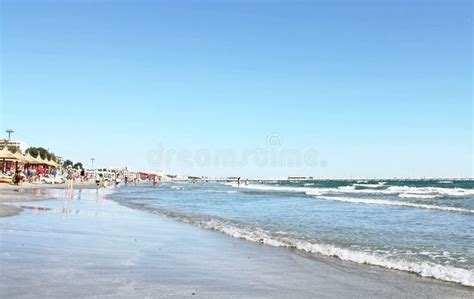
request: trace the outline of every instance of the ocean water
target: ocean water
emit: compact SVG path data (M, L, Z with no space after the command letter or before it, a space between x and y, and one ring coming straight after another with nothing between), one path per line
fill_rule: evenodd
M474 181L438 180L408 181L381 180L363 181L316 181L260 183L242 184L239 188L236 184L206 183L163 183L155 188L151 186L127 186L108 196L113 199L128 206L173 218L206 229L215 230L234 237L275 246L289 247L317 255L331 256L344 260L415 273L422 276L474 286Z

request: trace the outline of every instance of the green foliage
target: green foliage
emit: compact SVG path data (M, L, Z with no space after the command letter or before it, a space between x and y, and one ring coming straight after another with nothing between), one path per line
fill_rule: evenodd
M10 152L15 153L18 151L18 148L13 146L9 146L8 149Z
M69 160L65 160L63 164L63 166L64 168L70 165L72 166L73 165L73 161Z
M57 158L55 154L51 152L48 151L48 150L41 147L29 147L26 151L30 153L30 155L31 155L36 158L39 155L41 158L49 160L57 161Z
M83 169L83 164L80 162L76 162L73 166L73 168L78 169Z
M39 152L37 148L33 147L29 147L27 150L27 152L31 155L36 158L38 156Z

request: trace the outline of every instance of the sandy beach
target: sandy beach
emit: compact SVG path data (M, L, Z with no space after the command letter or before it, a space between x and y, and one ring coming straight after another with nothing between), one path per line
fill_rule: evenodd
M2 204L2 202L7 202L9 203L30 201L45 200L52 196L44 190L53 189L65 189L67 188L66 184L43 184L25 183L19 186L8 184L0 184L0 217L4 217L16 215L22 211L21 208L9 205ZM96 189L95 183L85 182L83 183L78 183L74 186L76 190L89 189Z
M308 298L313 297L332 298L337 297L366 298L370 297L385 298L470 298L473 294L472 288L396 271L346 262L331 258L307 256L290 249L266 246L232 238L221 233L204 230L157 215L128 208L108 199L105 191L86 190L76 190L70 199L65 190L52 190L24 189L16 193L26 195L25 199L50 199L42 201L21 201L18 194L12 201L3 201L8 208L23 210L19 215L0 218L2 254L0 265L1 272L0 296L4 298L59 297L159 297L173 298L190 297L215 298L241 297L264 298Z

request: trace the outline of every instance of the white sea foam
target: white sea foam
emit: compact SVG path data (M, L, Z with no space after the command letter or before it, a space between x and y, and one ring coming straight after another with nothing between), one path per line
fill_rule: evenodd
M278 186L272 185L254 184L246 185L242 185L241 183L240 188L237 184L233 183L231 183L226 185L232 186L237 188L254 190L263 191L270 191L291 192L297 192L301 193L312 192L317 192L317 194L324 194L324 192L327 192L327 189L319 188L297 187Z
M233 190L218 190L209 189L205 190L201 190L202 192L213 193L237 193L237 191Z
M436 194L446 196L469 196L474 195L474 189L450 188L428 187L419 187L397 186L392 186L388 188L387 187L387 191L397 193L425 194Z
M319 254L357 263L373 265L391 269L412 272L424 277L430 277L446 281L456 282L468 286L474 286L474 272L466 269L420 261L418 262L405 260L401 258L396 258L387 254L375 253L359 251L343 248L329 244L314 243L300 239L293 238L285 236L273 236L267 231L246 226L241 228L236 224L219 219L209 218L197 218L162 210L156 210L155 212L166 216L175 218L183 222L189 223L202 228L218 231L233 237L278 247L289 247L315 254Z
M353 186L342 186L338 188L322 188L300 187L280 186L257 184L241 185L240 188L245 189L265 191L295 192L317 197L323 199L335 201L362 204L372 204L379 205L400 206L435 210L473 214L474 210L448 206L443 206L384 199L358 198L350 197L351 193L356 194L369 194L396 195L401 198L413 199L431 199L446 196L470 196L474 194L474 190L468 189L452 188L419 187L395 186L389 187L383 190L373 189L358 190ZM338 194L349 195L339 197L326 195L339 195ZM231 186L237 187L237 184L232 183Z
M426 199L430 199L434 198L441 197L441 195L437 195L423 194L414 194L406 193L402 193L398 195L398 197L403 198L413 198Z
M247 189L263 191L271 191L290 192L305 193L313 195L318 194L324 194L330 190L329 188L325 189L326 188L320 188L298 187L280 186L270 185L258 184L242 185L241 183L240 187L235 183L230 183L226 185L229 185L235 187L237 187L243 189Z
M397 195L402 198L418 198L423 199L447 196L458 197L467 196L474 196L474 189L450 188L428 187L391 186L388 187L383 184L378 184L374 185L374 188L364 189L357 189L353 186L343 186L336 188L321 188L301 187L281 186L258 184L242 185L238 188L265 191L295 192L304 193L311 195L325 195L339 193L375 194L388 195ZM230 183L226 185L229 185L234 187L238 187L236 183Z
M410 207L428 209L446 211L467 213L474 214L474 210L471 210L462 208L443 206L432 205L426 204L422 204L407 202L391 200L377 199L355 198L345 197L323 196L318 196L317 198L321 199L341 202L345 202L359 204L387 205L392 206Z

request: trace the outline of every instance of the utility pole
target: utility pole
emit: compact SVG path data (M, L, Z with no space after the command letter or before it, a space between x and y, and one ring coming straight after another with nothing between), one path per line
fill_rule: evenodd
M94 162L95 158L90 158L92 166L92 169L94 169Z
M11 129L7 129L6 132L7 134L8 132L8 140L10 141L11 134L15 132Z

